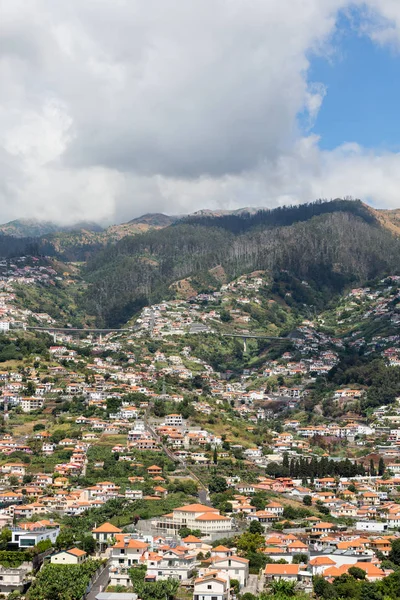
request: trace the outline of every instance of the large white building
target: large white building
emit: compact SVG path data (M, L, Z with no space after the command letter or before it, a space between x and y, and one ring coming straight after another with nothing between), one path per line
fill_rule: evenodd
M231 518L221 515L217 509L205 505L197 504L190 504L174 509L172 513L163 517L155 519L152 523L155 528L177 533L181 528L186 527L193 530L199 530L204 534L210 534L218 532L227 532L232 530L232 522Z
M22 409L22 411L26 413L31 411L38 410L42 408L44 404L44 399L40 397L23 397L20 402L20 405Z

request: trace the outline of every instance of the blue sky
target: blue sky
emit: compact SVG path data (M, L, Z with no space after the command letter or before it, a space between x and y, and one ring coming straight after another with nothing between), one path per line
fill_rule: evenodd
M338 20L337 29L333 42L334 51L332 57L328 60L324 57L315 57L311 59L311 67L309 73L309 81L323 83L326 87L326 94L312 131L321 136L320 148L330 150L346 142L356 142L364 147L397 152L400 148L400 120L399 116L400 98L400 54L388 46L381 46L352 27L348 19L342 15Z

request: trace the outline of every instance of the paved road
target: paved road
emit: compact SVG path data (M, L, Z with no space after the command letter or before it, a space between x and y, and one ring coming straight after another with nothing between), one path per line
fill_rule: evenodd
M245 586L241 592L243 594L248 592L256 596L258 593L258 576L250 573L248 581L247 586Z
M108 584L110 578L109 573L109 569L110 568L106 567L94 584L91 590L87 596L85 600L95 600L97 594L100 592L105 590Z

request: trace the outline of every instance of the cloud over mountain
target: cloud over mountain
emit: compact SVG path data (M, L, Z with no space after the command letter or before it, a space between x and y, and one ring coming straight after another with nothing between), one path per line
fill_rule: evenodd
M400 154L370 153L355 144L347 144L330 152L322 151L311 127L327 92L322 83L309 80L310 55L329 54L340 11L356 5L361 12L360 31L379 43L400 45L400 7L391 0L348 2L341 0L193 0L189 3L179 0L105 0L95 3L72 0L67 2L4 0L0 10L0 204L3 220L24 216L69 221L86 219L124 220L147 211L188 212L205 206L231 208L252 204L268 206L347 194L368 198L383 206L397 205Z

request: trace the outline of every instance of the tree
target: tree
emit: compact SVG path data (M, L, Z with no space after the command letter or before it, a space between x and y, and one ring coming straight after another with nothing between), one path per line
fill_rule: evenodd
M7 547L9 542L11 542L12 537L12 533L10 529L6 528L1 531L0 536L0 550L5 550Z
M366 577L366 571L358 567L353 566L348 569L348 573L354 578L360 580L364 580Z
M81 541L81 548L88 554L92 554L95 552L96 548L96 542L92 535L88 534L83 537Z
M378 474L381 478L384 475L385 471L386 468L385 463L382 457L380 457L378 467Z
M388 559L397 565L400 565L400 538L398 538L391 541L391 550L388 556Z
M216 464L218 463L218 458L217 449L218 448L214 447L213 456L213 463Z
M41 423L37 423L33 426L33 430L34 432L43 430L45 429L45 425Z
M211 493L221 493L226 491L228 487L225 478L220 476L214 476L210 481L208 486L210 494Z
M298 553L293 556L292 563L295 564L304 564L308 562L308 558L307 554L303 553Z
M311 506L312 504L312 497L309 495L305 495L303 498L303 504L306 506Z
M244 532L238 539L237 544L237 548L245 553L252 552L256 552L261 548L265 547L265 537L258 533L253 534L249 532Z
M106 404L107 412L108 414L117 413L121 407L122 403L122 399L111 397L113 398L108 398Z
M141 566L136 566L129 569L128 572L129 576L131 580L134 591L136 592L136 590L137 586L144 582L145 577L147 569L147 565L139 565Z
M264 530L262 524L257 520L253 520L250 524L249 528L249 532L253 534L263 534Z
M74 536L71 530L67 528L63 528L65 529L62 529L57 537L55 544L56 549L59 550L69 549L74 543Z
M155 416L159 417L163 417L166 415L166 411L165 404L162 400L158 399L156 399L153 406L153 411Z
M191 529L187 527L181 527L183 528L179 529L178 533L181 538L185 538L190 535L191 535Z
M226 323L232 321L232 317L229 311L225 309L224 309L220 311L220 318L222 322Z
M313 587L314 593L317 598L323 598L324 600L328 600L335 597L336 595L335 591L332 584L327 581L321 576L313 576Z
M272 581L271 588L274 595L282 596L288 598L286 597L291 597L296 595L295 587L295 583L287 581L283 580Z
M36 387L33 381L29 380L25 388L25 395L30 397L34 395L36 391Z
M179 581L175 579L169 578L167 580L163 582L164 584L164 588L166 600L174 600L175 597L179 589Z
M18 486L19 484L19 480L17 476L13 475L11 475L8 480L9 486L12 488L14 488Z
M47 550L52 547L52 543L51 540L47 539L39 542L38 543L34 548L35 551L39 554L46 551Z

